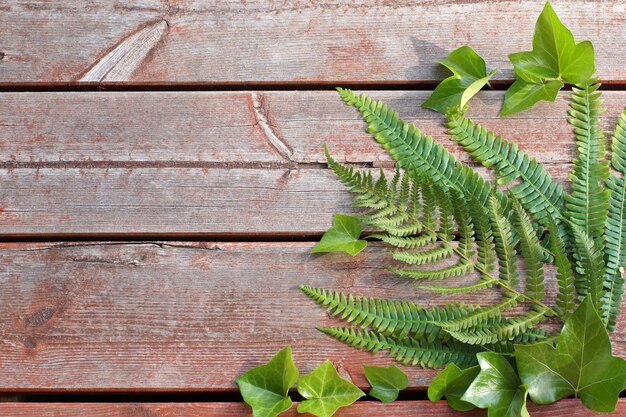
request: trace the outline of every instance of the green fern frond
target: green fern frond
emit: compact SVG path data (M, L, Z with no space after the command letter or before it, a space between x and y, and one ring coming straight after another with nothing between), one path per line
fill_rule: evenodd
M470 155L474 159L487 167L492 167L498 175L498 184L507 184L517 179L522 180L511 189L512 194L521 202L522 206L538 220L543 223L547 212L554 217L560 215L563 207L563 189L560 183L553 181L549 173L545 170L544 166L520 150L516 144L512 144L468 119L462 112L452 112L446 116L449 121L445 124L449 129L448 133L453 136L452 140L459 143Z
M549 216L548 221L548 231L550 239L551 248L551 252L553 256L556 269L556 276L558 287L558 291L556 301L556 306L562 317L567 318L574 310L576 306L575 302L576 292L574 272L566 251L564 243L555 224Z
M501 322L496 322L490 325L466 331L456 331L446 330L453 338L463 343L473 345L483 345L512 340L519 336L524 334L535 325L543 320L546 316L547 312L541 309L537 309L516 317L513 317Z
M604 183L609 177L609 166L606 160L607 148L604 134L600 129L598 115L604 111L600 97L601 93L597 91L600 85L596 80L591 80L585 84L573 88L569 113L571 117L567 120L574 126L575 140L578 151L578 158L574 160L574 166L570 176L572 182L570 194L566 195L566 214L570 221L582 229L584 233L590 236L598 246L603 244L601 237L603 233L608 211L610 191L603 187Z
M514 200L513 206L516 230L520 239L520 245L522 257L524 263L526 280L526 294L535 300L540 301L545 297L543 254L543 249L540 244L539 239L532 225L530 218L517 200Z
M461 286L418 286L417 288L439 294L445 295L449 295L463 293L468 293L481 291L492 287L498 283L496 279L491 277L487 277L483 276L480 280L472 284Z
M442 328L447 331L461 331L472 327L476 327L499 321L502 316L502 312L510 308L517 306L519 297L514 294L509 294L504 301L484 307L477 308L470 312L466 316L453 320L451 320L441 324Z
M513 242L513 235L510 223L503 215L499 200L492 196L489 202L489 218L491 222L499 268L499 277L507 286L514 287L518 284L519 278L516 263L516 253Z
M575 283L578 294L582 297L589 295L593 301L594 305L598 305L603 296L603 289L605 269L605 265L602 251L590 236L585 233L583 229L571 223L570 228L572 231L574 247L574 256L576 260L576 271L579 275L575 278Z
M384 335L371 331L348 328L328 328L320 327L319 330L353 347L373 352L386 351L397 361L404 364L418 365L430 368L438 368L445 364L454 363L463 368L476 365L476 355L481 349L474 347L468 346L453 342L445 344L438 341L428 342L424 340L412 338L397 338L393 336Z
M430 249L423 251L398 251L392 252L393 259L412 265L422 265L435 263L451 257L454 253L453 249L445 244L440 246L436 246Z
M626 207L626 110L618 118L615 130L612 136L611 149L611 166L618 174L611 174L606 184L611 193L609 204L609 210L606 222L605 233L605 256L606 266L605 281L606 299L603 305L604 309L603 316L609 330L614 329L624 290L624 277L620 267L626 265Z
M432 233L426 233L419 236L396 236L388 234L373 234L368 236L368 238L379 239L393 247L411 249L419 249L436 242L437 238L436 234Z
M455 188L468 196L473 196L482 204L486 204L492 191L491 185L472 169L457 162L454 156L429 136L422 134L419 129L401 119L395 111L379 101L376 101L364 94L356 95L352 90L337 88L339 94L347 104L353 106L359 110L368 126L367 131L373 134L376 141L398 162L398 166L414 174L427 176L435 183L439 183L446 188Z
M440 337L441 323L461 319L476 310L475 306L463 304L450 304L443 307L424 308L410 301L405 301L378 299L354 296L314 287L300 286L301 290L308 296L319 304L327 308L328 313L333 316L337 316L356 326L366 327L370 326L379 333L393 334L399 337L411 336L417 338L423 337L431 341Z
M389 267L385 269L400 276L410 278L416 280L437 280L446 279L451 277L464 276L474 271L474 264L462 260L457 264L437 269L401 269ZM431 287L419 287L425 289Z
M489 219L477 200L471 197L467 202L471 219L474 220L474 227L477 244L477 266L481 269L490 273L495 269L496 257L495 245L493 239L493 235Z

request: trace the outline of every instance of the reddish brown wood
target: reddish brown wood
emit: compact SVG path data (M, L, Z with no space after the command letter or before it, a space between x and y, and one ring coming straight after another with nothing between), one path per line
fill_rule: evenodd
M86 168L92 166L102 167L183 166L211 167L217 165L264 167L274 164L305 164L325 162L322 148L325 142L339 161L384 163L390 159L364 130L364 124L356 110L345 105L335 91L275 91L245 92L138 92L60 93L7 93L0 95L0 161L36 167L58 166ZM502 119L497 117L505 93L485 91L472 101L470 115L478 122L510 139L543 162L558 163L570 161L573 154L572 127L566 122L569 94L562 93L557 103L541 103L531 110ZM416 125L452 150L461 160L468 161L466 154L453 145L445 133L442 116L419 106L430 95L430 91L366 91L373 97L384 101L397 110L402 117ZM626 92L608 91L603 94L607 111L602 116L602 128L611 130L626 101Z
M530 49L534 23L544 2L477 1L459 2L455 1L331 2L212 2L147 0L130 5L102 0L69 5L63 0L33 3L16 0L7 0L2 5L0 84L97 83L151 84L306 83L404 83L440 79L443 73L436 63L458 46L470 44L485 57L490 68L501 68L498 79L511 79L512 72L506 56L512 52ZM623 5L619 0L581 2L574 0L561 0L554 3L556 11L578 40L591 39L596 47L596 63L601 79L624 83L626 76L619 52L626 38Z
M410 281L392 276L381 267L391 261L383 257L380 246L375 245L357 258L341 254L309 255L313 243L78 243L0 244L0 346L0 387L5 391L163 391L218 391L235 389L234 379L250 368L260 364L285 345L293 345L295 362L304 374L326 359L332 360L342 374L365 388L362 364L389 365L390 359L383 353L374 355L352 349L314 330L317 325L341 325L340 321L328 318L325 311L298 291L299 284L325 287L367 296L409 299L425 305L438 304L467 298L463 296L443 297L415 290ZM424 388L434 375L434 371L405 366L412 388ZM626 355L624 321L613 335L614 354ZM471 301L477 304L487 304L500 299L495 289ZM553 279L549 278L547 302L552 304L555 290ZM452 281L450 285L459 285L463 281Z
M274 239L287 236L310 236L320 234L331 226L334 212L353 213L350 194L329 169L246 169L164 168L60 169L52 168L20 169L0 169L0 235L7 237L40 237L137 236L200 237L205 238L242 236ZM565 179L569 165L548 165L549 171L559 180Z
M35 415L39 417L81 417L85 416L96 417L241 417L253 415L248 406L242 403L191 403L169 404L137 403L105 404L86 404L78 403L68 404L58 403L54 404L48 403L35 404L29 403L0 403L0 413L6 417L31 417ZM389 404L383 404L376 402L360 402L341 409L334 415L338 417L360 417L368 415L388 415L396 417L456 417L460 416L471 417L486 416L486 412L482 410L460 413L449 408L444 402L434 403L426 401L399 401ZM530 405L529 409L533 417L589 417L607 415L589 411L582 406L578 400L563 400L553 405L541 406ZM620 400L614 415L626 415L626 401ZM297 413L294 405L290 410L280 415L286 417L302 416Z

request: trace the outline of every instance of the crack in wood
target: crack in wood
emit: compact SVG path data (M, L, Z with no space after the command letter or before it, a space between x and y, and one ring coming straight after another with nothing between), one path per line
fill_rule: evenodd
M273 126L274 124L269 116L267 100L265 97L255 92L251 92L252 107L254 112L255 120L266 138L271 147L277 151L279 155L283 157L288 162L293 162L293 151L289 145L278 135Z
M150 52L161 40L167 31L169 26L166 20L161 19L142 28L124 39L108 53L94 64L79 80L82 82L100 82L107 81L111 82L122 81L128 81L132 75L140 66L144 61Z

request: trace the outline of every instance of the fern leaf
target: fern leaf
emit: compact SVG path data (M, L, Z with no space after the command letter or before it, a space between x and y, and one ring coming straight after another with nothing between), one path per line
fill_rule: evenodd
M486 211L475 198L470 198L468 202L467 201L471 217L474 221L474 228L477 239L477 264L479 268L487 272L492 272L496 261L495 245L493 241L493 236L489 219Z
M433 233L426 233L419 236L397 236L386 234L374 234L367 237L370 238L379 239L388 244L392 246L400 248L413 249L418 249L434 243L437 239L437 236Z
M553 255L556 268L558 289L556 300L556 305L562 317L567 318L573 312L576 307L575 300L576 291L574 273L565 249L565 245L561 237L556 225L551 218L548 218L548 230L550 239L551 251Z
M467 275L474 270L474 266L472 263L461 260L459 263L454 265L437 269L400 269L388 267L386 269L400 276L418 280L435 280L446 279L451 277ZM428 287L420 287L424 289Z
M567 120L574 126L575 140L578 151L578 158L574 160L573 170L570 174L571 183L571 193L565 196L566 202L566 214L572 223L582 228L583 232L591 237L598 246L602 244L602 236L607 216L610 192L603 187L604 182L609 178L609 170L608 161L604 160L606 156L607 150L604 134L600 129L598 115L604 111L600 97L601 93L597 91L600 86L594 79L584 84L573 88L569 113L571 117Z
M488 288L490 288L497 284L497 280L491 277L482 276L480 280L472 284L464 286L418 286L418 288L429 291L434 293L446 295L462 293L478 292Z
M450 197L453 209L454 219L458 227L459 241L459 250L465 259L471 259L474 255L473 245L475 241L475 235L474 228L470 211L462 195L458 191L451 189L450 192Z
M517 306L519 297L515 294L508 294L504 301L484 307L478 308L464 316L457 319L448 321L441 324L442 328L447 331L459 331L478 326L490 323L495 319L500 319L502 312L510 308Z
M576 270L579 275L575 280L575 283L578 294L583 297L589 295L593 302L597 307L603 295L603 286L604 282L605 266L602 252L591 237L585 233L583 229L571 223L570 227L573 235L574 250L574 256L576 259Z
M459 343L444 344L438 341L428 342L424 340L412 338L397 338L393 336L382 335L372 331L358 330L351 328L329 328L321 327L317 329L355 348L371 352L388 351L390 356L400 363L432 368L438 368L445 364L454 363L463 368L476 364L476 354L481 350L477 347L465 346Z
M508 220L503 216L501 207L497 198L491 197L489 207L489 217L492 227L492 231L494 238L499 267L499 277L508 287L514 287L518 284L519 278L516 265L516 252L514 248L511 226Z
M526 274L526 294L533 300L540 301L544 298L545 294L543 262L543 249L540 244L539 240L529 217L518 201L513 199L513 208L515 215L515 226L520 238L520 246Z
M609 330L614 329L624 289L624 278L620 268L626 265L626 216L626 183L625 179L626 171L626 110L618 118L616 127L612 136L611 151L611 165L620 175L612 174L606 184L611 193L605 231L605 254L606 268L605 279L606 299L603 305L603 317Z
M522 203L523 207L539 221L543 221L547 212L556 217L561 213L563 206L563 187L557 182L553 181L550 175L541 164L526 154L515 145L510 143L479 125L474 123L460 112L454 112L447 115L448 121L446 125L449 129L448 133L453 136L452 140L458 142L470 155L474 159L487 167L492 167L498 175L498 184L507 184L516 179L520 179L522 181L511 189L512 194Z
M456 331L446 330L453 338L463 343L474 345L483 345L512 340L522 335L546 317L547 310L541 309L536 309L519 316L510 318L502 322L497 322L488 326L466 331Z
M440 245L442 246L437 246L425 251L397 251L392 253L393 259L398 260L411 265L422 265L435 263L444 259L451 257L454 253L452 248L447 245Z
M398 162L398 166L414 174L427 176L435 183L439 183L446 188L455 188L465 195L476 197L482 204L486 204L492 191L491 185L472 169L457 162L453 155L429 136L422 134L419 129L399 118L398 114L380 101L375 101L364 94L356 95L352 90L337 88L339 94L346 103L353 106L359 110L368 126L368 132L373 134L376 141Z
M462 304L451 304L441 307L423 308L413 302L359 297L314 287L300 286L301 290L308 296L319 304L325 307L330 315L337 316L356 326L366 327L370 326L379 333L393 334L399 337L404 337L410 334L414 337L419 338L423 337L431 341L437 339L440 333L440 323L457 320L473 312L478 307Z

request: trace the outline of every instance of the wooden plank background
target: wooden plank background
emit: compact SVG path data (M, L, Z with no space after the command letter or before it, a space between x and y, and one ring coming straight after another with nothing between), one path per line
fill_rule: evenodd
M0 242L0 360L0 402L0 416L95 417L251 416L249 409L236 396L235 378L290 343L302 374L330 358L344 377L367 389L362 364L391 364L387 355L359 352L318 333L314 326L338 323L296 289L301 283L371 296L406 298L432 306L451 299L414 292L409 283L387 273L381 266L389 262L377 244L355 259L341 254L311 255L309 251L337 212L352 213L348 194L327 168L321 147L326 143L337 160L365 168L392 168L392 163L368 135L356 111L344 105L331 86L354 86L389 104L465 161L468 157L447 139L440 115L419 107L445 73L436 63L456 47L470 43L486 60L489 68L500 68L493 85L503 90L514 76L506 54L530 48L533 25L544 1L272 1L143 0L131 3L98 0L86 2L7 0L0 4ZM578 40L594 41L599 79L606 85L603 128L610 129L626 103L626 74L623 51L626 38L626 5L618 0L553 1L554 8ZM505 119L497 118L504 91L484 91L472 101L471 117L515 142L545 164L554 177L564 181L575 151L570 126L566 123L567 95ZM403 400L389 406L366 400L338 412L339 417L370 415L458 416L444 404L425 401L424 391L435 371L405 366L411 384ZM531 408L532 416L594 416L572 399L551 406ZM626 330L623 319L612 337L616 354L626 357ZM485 304L499 299L496 290L473 302ZM176 394L174 403L164 403L159 393ZM617 415L626 415L626 401L620 400ZM99 403L88 402L92 393L98 393ZM467 416L487 415L480 410ZM123 404L115 395L124 392Z

